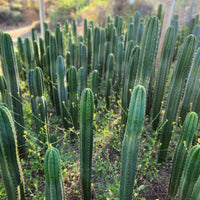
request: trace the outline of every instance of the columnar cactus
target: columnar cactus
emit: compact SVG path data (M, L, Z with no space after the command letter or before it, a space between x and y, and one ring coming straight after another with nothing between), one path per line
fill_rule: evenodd
M190 199L196 182L197 182L198 178L200 175L200 146L198 145L192 148L189 153L185 164L184 171L183 171L180 183L179 192L179 200L186 200Z
M173 200L175 197L178 191L178 187L179 187L182 174L186 159L187 158L188 150L189 149L191 148L192 144L196 129L197 129L198 119L197 113L191 112L189 113L188 113L183 126L181 134L179 140L176 150L175 155L173 160L173 164L172 169L170 180L168 191L168 195L167 199L169 200Z
M167 77L171 63L173 55L174 50L175 38L175 31L173 27L169 27L166 32L162 51L159 65L157 75L155 91L154 95L153 106L153 116L152 114L153 122L153 129L156 130L158 126L162 99L163 99L164 91Z
M3 75L0 75L0 87L1 99L1 103L7 103L7 84L5 79Z
M200 78L200 68L199 70L200 62L200 47L196 52L192 67L191 68L187 81L186 87L185 91L181 108L180 113L181 121L183 122L186 116L186 115L190 110L190 105L194 103L196 104L196 99L198 99L197 95L199 90L200 90L199 82Z
M80 175L81 179L82 195L82 199L85 200L90 200L91 198L91 174L92 160L93 140L93 111L94 107L93 100L93 95L92 91L88 88L84 89L81 96L80 111Z
M31 30L31 34L32 42L36 41L37 43L37 32L35 28L32 28Z
M85 44L87 40L87 36L88 30L87 32L88 27L88 23L87 19L84 19L84 40Z
M123 200L131 200L132 198L133 189L135 177L136 170L137 160L139 145L139 139L141 135L141 131L143 123L145 111L145 100L146 102L145 88L139 85L134 88L134 89L132 93L131 100L129 108L128 118L124 137L122 145L122 162L120 180L120 199Z
M74 41L77 41L77 24L75 19L73 19L72 26L72 33Z
M35 66L34 54L32 42L31 42L30 38L26 38L24 41L24 49L25 63L25 67L27 70L28 72L28 69L33 69Z
M170 85L170 89L167 102L167 105L164 117L164 122L166 122L163 127L162 130L161 138L160 142L161 144L159 152L158 161L159 163L165 161L167 154L169 143L171 139L173 124L171 124L175 121L178 109L179 104L184 86L185 79L187 78L190 67L195 49L196 44L196 40L194 35L189 35L185 40L179 51L178 56L179 54L178 59L175 67Z
M8 91L9 95L10 93L9 100L8 99L10 108L13 112L14 119L17 136L19 155L23 155L25 152L25 138L23 137L24 133L24 124L23 111L22 106L21 91L19 83L19 78L18 69L16 64L16 60L14 52L12 40L10 36L10 35L5 33L1 35L1 43L2 65L3 73L7 81Z
M34 57L36 66L40 67L41 66L40 63L41 63L40 60L38 47L38 43L35 41L33 41L33 43Z
M5 106L1 105L0 106L0 128L1 126L0 135L0 163L3 179L4 184L8 199L9 200L25 200L25 196L24 185L23 176L20 164L17 147L17 142L16 138L17 136L16 134L14 122L10 112L9 111Z
M136 41L137 41L138 34L139 22L140 18L140 14L138 11L135 13L134 22L134 33L133 40Z
M59 26L57 26L55 30L56 43L57 47L57 55L59 56L60 55L64 57L65 54L64 49L64 45L63 32L61 31Z
M68 72L68 80L69 94L69 98L70 104L69 109L72 119L74 128L77 129L78 127L78 100L77 83L77 71L75 67L74 66L70 67L70 68Z
M113 54L109 54L107 61L106 71L105 84L105 95L106 107L109 111L110 106L111 92L112 83L113 73L114 57L114 55Z
M61 114L62 119L64 127L67 129L69 128L70 124L70 118L68 104L68 93L67 88L66 73L66 69L63 57L61 56L60 55L57 59L56 64L56 69L58 84L58 89L59 103Z
M91 69L92 57L92 30L93 29L89 28L87 30L87 48L88 52L87 50L88 54L87 52L88 56L88 70L89 68L88 73L89 73Z
M143 19L141 19L139 25L137 36L137 44L140 44L142 40L144 31L144 23Z
M133 40L134 36L134 24L132 23L130 23L127 30L127 42L130 42L128 41Z
M60 157L59 151L55 148L53 147L51 147L46 151L44 164L45 180L45 199L48 200L65 200L65 195L64 184L62 176L61 162Z
M87 49L86 45L83 45L81 49L81 65L84 69L85 73L85 80L87 80L88 68L88 60ZM87 84L87 81L86 82Z
M82 92L86 87L87 79L85 77L85 70L82 66L78 71L78 92L80 97Z
M194 186L192 194L191 200L195 200L200 199L200 189L199 191L200 185L200 175L197 181Z
M100 74L100 78L102 76L104 67L104 56L105 42L105 29L102 28L100 32L100 42L99 46L100 44L99 49L99 68L98 70Z
M96 106L97 104L97 99L99 88L99 74L97 70L94 70L92 73L92 77L91 88L94 95L94 100Z
M99 66L97 65L99 64L98 61L99 51L100 35L100 29L97 27L96 26L94 32L93 47L93 53L92 57L93 55L92 60L93 60L92 64L93 70L98 70Z

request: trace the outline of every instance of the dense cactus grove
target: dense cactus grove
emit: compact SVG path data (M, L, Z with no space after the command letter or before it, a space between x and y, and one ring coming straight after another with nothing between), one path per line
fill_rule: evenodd
M43 179L43 186L41 199L51 200L78 199L88 200L93 199L106 199L106 197L95 197L97 189L98 178L108 173L106 167L99 172L97 168L99 162L94 157L101 151L109 151L103 140L98 143L99 137L98 132L103 134L105 126L101 121L111 118L107 128L117 139L119 144L111 146L119 155L119 164L115 166L118 173L115 194L108 199L115 199L125 200L140 199L136 191L140 184L136 174L142 172L140 158L145 150L144 141L149 137L154 138L153 147L149 143L148 149L155 149L153 159L156 160L158 169L170 162L170 175L166 184L168 191L162 199L200 200L200 151L198 129L198 121L200 113L200 45L199 16L192 18L189 27L178 27L178 15L174 16L166 32L159 62L157 61L158 48L163 20L163 8L160 4L157 15L143 18L138 11L127 21L120 16L108 17L106 25L102 27L87 19L83 21L83 35L78 34L76 19L71 22L66 21L64 28L58 23L54 31L50 31L48 24L44 24L44 36L40 37L36 30L32 29L31 38L18 38L15 47L9 34L0 31L0 63L1 67L0 84L1 103L0 108L0 160L1 172L5 189L4 197L10 200L32 199L34 195L29 185L25 184L27 180L26 167L31 168L34 163L27 165L23 164L30 159L30 144L34 143L37 154L40 159L41 169L36 170ZM79 171L77 180L66 178L69 169L65 164L74 162L73 157L74 150L77 154L76 165ZM70 190L69 186L73 181L77 181L79 197L70 197L65 193ZM114 176L111 169L109 181L114 185ZM27 120L31 129L27 134ZM56 117L54 123L51 117ZM31 142L26 138L31 137ZM25 109L28 104L29 110ZM75 171L71 170L72 176ZM115 156L111 152L110 156ZM34 175L29 175L29 179Z

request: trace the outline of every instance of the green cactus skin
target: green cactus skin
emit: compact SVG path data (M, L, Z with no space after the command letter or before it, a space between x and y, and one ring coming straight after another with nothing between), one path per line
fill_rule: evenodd
M186 116L186 114L190 111L190 107L191 103L193 106L193 102L196 101L197 96L196 95L200 89L199 83L200 77L200 68L199 70L200 62L200 48L199 48L196 53L195 56L194 61L192 66L188 77L185 91L181 108L180 113L181 121L183 122Z
M111 52L115 55L116 55L116 51L117 45L116 47L117 43L117 32L115 27L113 27L111 35Z
M119 42L121 43L118 43L117 54L116 59L116 63L115 78L116 82L115 80L115 88L114 88L118 96L118 93L119 95L121 89L122 75L123 57L124 59L124 46L123 42Z
M3 75L0 74L0 86L1 100L2 103L7 103L7 84L5 79Z
M111 91L112 83L113 73L114 57L115 56L111 53L112 54L109 54L107 61L106 71L105 84L105 97L106 107L108 111L110 107Z
M144 34L141 47L141 51L139 61L139 65L137 74L136 79L136 85L139 84L144 85L147 91L149 84L150 80L153 69L154 57L157 47L159 32L159 22L157 18L155 17L151 17L148 21Z
M82 48L83 44L81 41L78 46L78 62L77 69L79 69L82 65L81 60L82 62Z
M19 159L17 148L17 144L15 126L11 114L7 108L1 104L0 109L0 128L1 126L0 135L0 165L1 167L4 184L6 191L8 199L9 200L25 200L25 196L24 185L23 176Z
M74 42L71 46L71 52L70 50L71 56L71 65L76 66L77 66L78 62L78 58L77 60L78 56L78 49L76 44Z
M170 67L172 60L174 50L175 40L175 31L173 27L169 27L166 32L162 51L159 65L157 75L157 77L155 89L153 103L153 112L152 117L154 121L153 122L152 127L153 125L153 130L156 130L158 126L162 99L163 99L164 91L167 77Z
M86 79L87 80L87 76L88 72L88 61L87 50L87 46L85 45L83 45L81 49L81 65L84 69L85 73L85 81ZM86 82L87 85L87 81Z
M132 198L133 189L136 170L137 161L137 157L138 153L140 136L144 118L145 110L145 100L146 102L145 88L139 85L134 88L134 89L132 93L131 100L129 108L128 118L124 137L122 145L122 162L120 180L120 200L131 200Z
M159 163L164 162L166 158L168 149L169 143L171 139L173 125L172 122L174 122L176 118L177 113L179 104L184 86L185 79L187 78L190 67L195 49L196 44L196 40L194 35L189 35L185 40L179 51L178 56L179 54L178 59L175 67L170 85L170 89L167 102L167 105L164 117L164 123L167 119L167 124L166 122L162 129L160 144L161 143L159 151L158 160Z
M93 46L93 53L92 62L93 60L92 64L93 70L98 70L99 67L98 64L99 48L100 40L100 32L99 28L95 27L94 33Z
M44 82L42 69L40 67L36 67L34 70L33 74L34 78L34 88L35 96L41 96L39 97L43 96L44 92Z
M179 192L179 200L186 200L191 199L191 197L193 190L194 186L200 175L200 146L198 145L192 148L189 153L185 164L180 183Z
M81 179L82 197L83 200L90 200L91 198L91 174L92 160L93 140L93 108L94 110L93 95L91 89L87 88L85 89L84 89L81 96L80 109L80 175Z
M128 41L133 40L134 36L134 24L132 23L130 23L128 27L127 34L127 41L130 42Z
M105 45L104 50L105 48L104 53L104 64L103 73L104 77L106 73L107 68L106 70L108 57L111 52L111 46L110 42L105 42Z
M118 36L122 35L123 19L123 17L120 17L118 23L117 30L117 34Z
M93 34L94 28L94 21L92 20L90 21L89 22L89 28L91 28Z
M35 119L37 119L36 123L37 123L36 127L37 129L38 139L44 143L46 142L47 138L47 131L48 133L47 128L48 119L47 112L47 107L46 100L44 96L36 96L35 100L36 104L36 114L37 118Z
M181 134L179 140L176 150L175 155L173 160L173 164L171 174L169 186L168 191L168 195L167 199L169 200L174 199L178 191L178 188L180 183L181 177L188 152L186 151L191 148L193 140L198 123L198 116L196 113L192 112L188 113L183 126Z
M97 101L99 86L99 74L97 70L94 70L92 73L92 77L91 88L94 95L94 101L95 105L97 105Z
M87 46L88 54L87 52L88 58L88 74L90 72L92 63L92 29L90 28L88 28L87 33Z
M31 30L31 34L32 42L36 41L37 43L37 32L35 28L32 28Z
M73 40L76 41L77 41L77 23L75 19L73 19L72 26L72 30Z
M71 51L72 47L71 48L72 44L72 39L70 34L68 37L67 47L68 51L72 52Z
M43 67L45 63L44 58L43 60L44 53L45 55L45 51L44 40L41 38L39 38L39 43L40 55L41 59L40 66L43 70Z
M86 87L87 79L85 79L85 70L82 66L78 71L78 92L80 97L82 92Z
M200 175L197 181L194 186L194 188L192 194L191 200L195 200L200 199L200 189L199 191L200 185Z
M47 30L49 29L45 30L45 34L44 39L46 49L50 44L50 35L51 35L49 30Z
M63 123L63 126L67 129L71 126L70 122L70 118L68 108L68 98L67 83L65 73L66 75L66 68L64 62L64 60L62 56L59 56L57 59L56 64L56 68L58 84L58 89L59 103L61 114L62 119Z
M114 25L117 29L118 25L119 17L117 14L114 18Z
M45 180L45 199L48 200L65 200L65 195L64 184L62 176L61 162L60 157L59 151L55 148L53 147L51 147L46 151L44 164Z
M25 67L27 70L28 72L28 69L33 69L35 66L34 53L32 43L30 39L31 38L25 38L24 43L24 49L25 63Z
M34 70L32 69L30 69L28 73L28 80L30 93L31 99L31 105L34 116L36 115L35 109L36 111L35 107L36 109L35 101L35 97L34 82Z
M17 39L17 48L21 58L24 63L24 51L22 39L23 38L19 37Z
M143 37L144 29L144 23L143 19L141 19L139 25L137 36L137 44L139 45L141 42Z
M33 43L34 57L36 65L36 66L40 67L41 65L40 64L40 60L38 48L38 44L35 40Z
M138 34L139 22L140 18L140 14L138 11L135 13L134 22L134 31L133 40L136 41L137 41Z
M56 109L57 116L58 115L60 115L59 102L58 93L57 82L56 67L57 51L56 40L54 36L52 35L51 34L50 41L50 74L52 85L52 91L53 101L53 105L55 105Z
M77 71L75 67L73 66L71 66L68 72L68 80L69 94L69 98L70 104L69 109L73 123L75 129L79 128L78 127L78 101L77 84Z
M65 54L64 49L64 44L63 33L60 29L60 27L56 27L55 32L56 41L57 49L57 55L59 56L60 55L64 57Z
M69 23L67 19L65 22L65 33L64 31L66 38L68 36L69 32Z
M99 71L98 69L100 76L101 77L102 77L104 66L104 56L105 42L105 29L102 28L100 32L100 42L99 46L100 44L99 49Z
M69 50L66 55L66 65L67 69L69 69L71 66L71 54ZM69 70L67 70L67 71L68 71Z
M157 13L157 17L161 22L163 15L162 10L163 12L163 5L161 4L160 3L158 9Z
M17 136L18 147L19 155L23 156L25 152L25 138L23 137L24 133L24 122L22 104L21 94L21 90L19 84L19 78L18 69L16 64L16 60L14 52L13 44L10 35L5 33L1 35L1 42L2 64L3 74L4 74L6 81L7 79L8 93L12 95L10 95L8 100L9 102L10 108L13 112L13 114Z
M195 18L192 18L189 24L188 30L188 34L192 34L194 28L196 24L195 23Z
M122 124L126 124L127 120L127 115L130 101L132 89L133 89L136 76L137 69L138 67L138 63L140 52L140 48L139 46L135 46L131 52L130 56L129 61L126 72L125 77L124 85L122 93L122 109L121 120Z
M88 31L87 32L88 27L88 23L87 19L84 19L84 34L83 39L84 37L84 43L86 44L87 39L87 35Z

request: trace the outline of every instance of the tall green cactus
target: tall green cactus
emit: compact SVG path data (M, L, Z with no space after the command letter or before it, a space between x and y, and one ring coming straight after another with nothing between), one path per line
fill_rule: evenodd
M37 32L35 28L32 28L31 30L31 34L32 42L36 41L37 43Z
M1 99L1 103L7 103L7 84L4 76L1 74L0 77L0 87Z
M141 19L139 25L137 36L137 44L140 44L142 40L144 31L144 23L143 19Z
M179 200L186 200L190 199L193 191L194 186L200 175L200 146L198 145L192 148L189 153L186 161L183 173L181 178L179 190Z
M147 26L146 26L142 41L141 50L139 61L139 65L137 74L136 79L136 85L139 84L144 85L147 90L148 88L148 87L153 69L154 57L156 51L158 39L159 31L159 22L157 18L155 17L151 17L148 21Z
M118 37L119 36L122 35L123 21L123 17L120 17L118 21L117 32Z
M39 97L43 96L44 92L44 84L43 73L40 67L36 67L33 72L34 82L33 81L34 87L35 96L41 96Z
M128 41L133 40L134 36L134 25L135 24L131 23L128 25L127 34L127 42L130 42Z
M61 31L59 26L57 26L55 30L56 43L57 47L57 55L59 56L60 55L64 57L65 54L64 49L64 43L63 32Z
M180 184L181 177L186 159L187 157L188 151L191 147L197 126L198 122L198 117L196 113L192 112L188 113L183 126L181 134L179 140L176 150L175 155L173 160L173 164L171 174L169 186L168 191L168 195L167 199L169 200L173 200L175 197L178 191L178 188Z
M164 117L164 122L166 122L163 127L162 130L161 138L160 143L161 143L159 151L158 160L159 163L165 161L167 154L169 143L171 139L173 124L172 124L176 119L179 103L181 98L183 89L185 84L185 80L188 76L189 68L191 64L193 56L195 50L196 42L195 36L191 35L189 35L185 40L179 51L178 56L179 54L178 59L175 67L170 85L170 89L167 102L167 105Z
M155 90L154 94L153 105L153 113L152 117L153 119L153 123L152 125L154 130L156 130L158 126L162 99L163 99L164 91L167 77L170 67L172 60L174 50L175 38L175 31L173 27L169 27L166 32L162 51L159 65L157 75Z
M25 67L27 70L28 72L28 69L33 69L35 66L34 54L32 42L31 42L30 38L26 38L24 41L24 49L25 63Z
M77 41L77 23L75 19L73 19L72 24L72 33L74 41Z
M22 106L21 91L19 83L19 78L18 69L16 64L16 60L14 52L13 44L10 35L5 33L1 35L1 45L2 61L3 61L2 65L3 73L7 81L8 91L9 95L10 93L9 100L9 104L10 108L13 112L14 119L17 136L19 155L23 155L25 152L25 146L24 129L24 124L23 111Z
M183 122L187 114L190 110L190 105L194 103L195 103L197 96L198 92L200 89L199 83L200 77L200 68L199 70L200 62L200 48L199 48L196 53L195 56L194 61L192 66L188 77L185 91L182 104L181 107L180 113L181 121Z
M93 29L89 28L87 30L87 50L88 54L87 52L88 58L88 73L89 73L92 67L91 68L92 58L92 30Z
M38 43L35 41L33 41L33 43L34 57L36 66L40 67L41 66L40 63L41 63L40 60L38 47Z
M78 92L80 97L82 92L86 87L87 81L87 79L85 77L85 70L82 66L78 71Z
M91 174L92 160L93 140L93 111L94 107L93 100L93 94L91 90L92 89L87 88L85 89L84 89L81 96L80 109L80 175L81 179L82 197L83 200L90 200L91 198Z
M66 69L63 57L61 56L60 55L57 59L56 64L56 69L58 84L58 89L59 103L61 114L62 119L64 127L67 129L69 128L71 124L70 123L71 120L69 115L68 104L68 93L67 88L66 73Z
M104 56L105 42L105 29L101 29L100 34L100 42L99 46L100 44L99 49L99 68L98 70L100 74L100 78L102 76L104 67Z
M145 100L146 102L145 88L139 85L134 88L134 89L132 93L131 100L129 108L128 118L124 137L122 145L122 162L120 180L120 199L123 200L131 200L132 198L133 189L136 170L137 160L139 145L139 139L141 135L141 131L143 123L145 111Z
M84 39L84 43L86 43L87 39L87 34L88 30L87 32L88 27L88 23L87 19L84 19L84 37L83 35Z
M45 199L48 200L65 200L65 195L64 184L62 176L61 162L60 157L59 151L55 148L53 147L51 147L46 151L44 164L45 180Z
M3 180L8 199L9 200L25 200L25 196L24 185L23 176L20 164L17 148L17 142L16 137L17 137L15 129L14 121L12 118L11 114L8 109L4 106L0 104L0 128L1 126L0 135L0 164L2 172Z
M112 81L113 75L113 70L114 60L114 56L111 52L111 54L109 54L107 61L106 71L105 84L105 95L106 107L109 111L110 106L111 94Z
M78 100L77 83L77 71L75 67L73 66L71 66L68 72L68 80L69 94L69 98L70 104L69 109L72 119L74 128L77 129L78 127Z
M100 35L100 29L97 27L96 26L94 32L93 47L93 51L92 64L93 70L98 70L99 66L97 65L99 65L98 61L99 51Z
M94 102L96 106L97 104L97 100L99 88L99 74L97 70L94 70L92 73L92 77L91 88L94 95Z
M133 40L136 41L137 41L138 34L139 22L140 18L140 14L138 11L135 13L134 22L134 33Z
M88 68L88 59L87 50L87 46L85 45L83 45L81 49L81 65L84 69L85 73L85 80L87 80ZM86 82L87 84L87 81Z
M200 199L200 189L199 191L200 185L200 175L197 181L194 186L194 188L192 194L191 200L195 200Z
M163 15L162 10L163 12L163 5L161 4L160 3L158 9L157 13L157 17L161 22Z

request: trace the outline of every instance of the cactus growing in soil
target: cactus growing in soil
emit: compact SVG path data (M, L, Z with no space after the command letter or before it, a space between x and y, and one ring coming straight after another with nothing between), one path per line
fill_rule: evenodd
M3 180L8 199L9 200L25 200L25 196L24 185L23 176L20 164L17 148L16 134L14 122L12 117L9 111L5 106L1 105L0 106L0 128L1 126L0 135L0 164L2 172Z
M69 109L73 123L73 124L76 130L78 127L78 101L77 84L77 71L75 67L73 66L71 66L68 72L68 80L69 94L69 98L70 104Z
M171 139L173 126L172 122L174 122L176 118L177 113L179 104L184 86L185 80L188 76L189 68L191 64L193 56L195 50L196 42L195 36L191 35L189 35L185 40L179 51L178 55L178 59L175 67L170 85L169 95L168 96L167 105L164 117L164 122L166 121L162 129L162 131L160 143L161 143L159 151L158 160L159 163L165 161L167 154L169 143Z
M167 199L170 200L170 199L174 199L178 191L178 186L180 185L180 181L184 166L187 156L188 152L186 151L191 148L192 144L196 129L197 129L198 119L197 113L191 112L189 113L188 113L184 123L183 126L182 130L178 143L173 161L172 171L171 174L169 186L168 191L168 195Z
M65 200L65 195L64 184L62 176L61 162L60 157L59 151L55 148L53 147L51 147L46 151L44 164L45 180L45 199L48 200Z
M158 127L159 121L160 112L162 99L163 99L165 85L166 83L166 79L168 74L172 59L174 50L175 38L175 31L173 27L169 27L166 32L160 61L157 74L157 77L155 90L153 104L153 117L152 115L153 120L154 120L152 125L154 130Z
M123 200L131 200L132 198L133 188L136 170L137 160L138 151L139 147L141 132L142 127L144 118L145 110L145 104L146 98L145 89L143 86L137 85L133 90L130 103L127 123L125 131L125 133L122 145L122 164L121 168L120 185L120 199Z
M1 42L2 66L3 74L4 74L6 81L7 79L8 92L10 95L8 100L9 102L8 103L13 113L15 124L18 145L19 155L23 155L25 152L25 138L23 137L24 133L24 124L23 111L22 106L21 91L19 83L19 78L18 69L16 64L16 60L15 56L14 51L12 40L9 34L1 34Z
M196 182L197 182L198 178L200 175L200 146L198 145L192 148L189 153L186 161L183 173L181 178L179 190L179 200L186 200L190 199Z
M91 198L91 174L92 160L93 140L93 108L94 110L93 95L91 89L87 88L85 89L84 89L81 96L80 109L80 175L81 179L82 195L82 199L85 200L90 200Z

